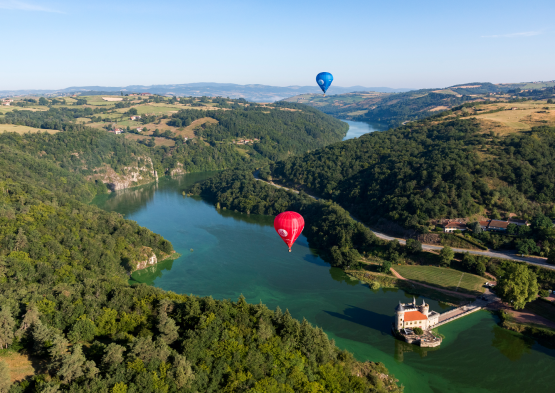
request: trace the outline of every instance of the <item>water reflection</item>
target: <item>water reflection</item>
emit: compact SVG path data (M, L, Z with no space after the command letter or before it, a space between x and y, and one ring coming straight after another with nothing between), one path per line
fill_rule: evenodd
M339 268L335 267L331 267L329 270L330 275L333 280L340 282L344 282L350 286L354 286L359 285L360 281L356 279L354 279L347 275L344 271Z
M161 177L158 182L153 182L142 186L120 190L104 195L97 196L92 202L94 204L105 210L112 211L116 211L126 216L131 215L139 211L152 201L156 192L163 191L168 191L175 192L175 189L184 189L196 183L207 179L218 173L214 171L212 172L195 173L172 177Z
M387 126L376 123L363 122L359 121L341 120L349 124L349 129L346 135L342 140L346 140L361 137L359 136L376 131L381 131L389 129Z
M349 304L348 308L344 309L342 314L337 312L322 310L326 313L331 316L363 326L380 332L383 334L390 334L391 330L392 317L389 315L380 314L372 311L355 306Z
M492 331L494 335L492 342L492 346L496 348L507 358L512 361L516 361L520 359L522 355L530 353L534 340L495 325Z
M398 363L402 363L404 360L404 354L413 352L419 355L420 358L423 358L427 356L429 352L434 352L440 350L440 347L430 348L423 348L417 345L410 344L398 339L393 340L395 343L394 358Z
M235 221L240 222L262 226L272 226L274 218L270 216L240 213L232 210L216 209L218 214L225 218L231 218ZM201 201L204 200L200 197L195 196L194 199Z
M132 273L131 278L129 281L130 284L145 283L149 285L153 285L155 280L162 277L166 269L168 272L172 269L174 260L170 259L162 262L155 265L150 266L144 269L138 270Z

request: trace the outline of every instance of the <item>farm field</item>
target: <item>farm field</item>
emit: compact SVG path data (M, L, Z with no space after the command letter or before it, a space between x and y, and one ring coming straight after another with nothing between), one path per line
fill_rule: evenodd
M21 125L5 124L0 124L0 133L7 132L15 132L19 134L23 134L29 132L33 133L40 132L46 132L51 134L59 132L58 130L42 129Z
M487 280L481 277L468 273L452 269L432 266L419 266L397 265L393 267L400 275L407 279L435 286L454 291L475 294L478 292L482 293L484 290L483 285Z
M503 111L485 114L476 113L472 116L482 121L484 128L487 132L493 131L497 134L506 135L517 132L529 131L532 127L546 125L551 126L555 125L555 104L548 104L544 101L528 101L519 103L499 103L481 106L480 109L487 111L503 109ZM511 108L517 108L512 111Z

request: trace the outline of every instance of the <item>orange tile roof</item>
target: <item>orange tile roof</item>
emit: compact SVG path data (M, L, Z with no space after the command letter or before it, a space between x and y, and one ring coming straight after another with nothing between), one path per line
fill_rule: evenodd
M426 320L428 319L425 315L418 311L408 311L410 312L405 312L404 317L405 321L417 321Z

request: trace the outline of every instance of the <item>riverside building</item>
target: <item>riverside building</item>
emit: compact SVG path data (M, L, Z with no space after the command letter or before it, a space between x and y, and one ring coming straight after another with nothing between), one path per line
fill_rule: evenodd
M423 299L422 305L416 305L416 301L413 296L413 302L404 304L400 302L396 308L395 325L395 330L398 331L405 328L409 328L409 329L418 327L424 330L424 331L432 329L438 322L439 316L440 314L434 311L430 311L428 303L427 305Z

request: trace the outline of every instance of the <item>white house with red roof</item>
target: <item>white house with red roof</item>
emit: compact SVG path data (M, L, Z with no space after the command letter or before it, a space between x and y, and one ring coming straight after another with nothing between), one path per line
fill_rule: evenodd
M445 225L444 230L445 233L451 233L457 230L464 231L468 230L467 229L467 227L465 223L459 222L450 222Z
M396 307L395 326L396 331L406 328L412 329L418 327L425 331L433 328L438 322L440 314L434 311L429 311L429 305L423 300L422 305L416 305L416 301L413 297L413 303L400 304Z

